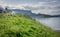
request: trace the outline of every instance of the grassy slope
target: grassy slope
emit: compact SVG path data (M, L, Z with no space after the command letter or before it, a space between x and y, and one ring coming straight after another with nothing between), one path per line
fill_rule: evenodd
M10 16L12 15L6 14L4 15L0 14L0 37L58 37L58 36L54 31L47 27L38 22L37 22L34 20L33 20L26 16L21 15L17 15L17 14L14 16Z

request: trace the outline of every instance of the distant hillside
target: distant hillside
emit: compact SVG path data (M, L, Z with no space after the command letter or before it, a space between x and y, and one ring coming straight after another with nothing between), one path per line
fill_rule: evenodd
M12 16L8 13L6 14L2 15L4 14L0 14L0 37L59 37L57 33L56 33L51 29L46 26L45 26L42 24L36 21L25 15L17 14Z
M60 15L54 15L42 14L41 13L39 14L32 13L32 11L31 10L27 10L15 9L11 9L13 8L9 9L11 8L7 6L6 8L9 10L7 11L16 11L18 13L19 11L20 14L24 14L28 15L33 18L38 17L60 17ZM5 8L4 9L1 5L0 7L0 10L4 10Z
M51 17L60 17L60 15L51 15Z
M42 14L36 14L31 12L33 11L29 10L24 10L16 9L12 9L12 10L17 12L21 14L25 14L28 15L33 18L40 17L48 18L49 17L60 17L60 15L54 15Z
M32 13L32 11L31 10L27 10L15 9L9 9L9 7L7 7L8 11L15 11L17 13L28 15L32 18L40 17L38 18L43 17L43 18L54 17L60 17L60 15L54 15L42 14L38 14ZM0 10L4 10L1 6L0 9Z

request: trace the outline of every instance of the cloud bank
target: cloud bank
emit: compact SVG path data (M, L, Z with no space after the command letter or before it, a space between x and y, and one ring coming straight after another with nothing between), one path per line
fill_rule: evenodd
M7 6L9 6L11 8L17 8L21 9L30 10L34 13L39 14L37 13L47 14L51 14L49 15L57 14L55 15L60 14L60 0L28 0L30 1L26 0L0 0L0 5L4 7Z

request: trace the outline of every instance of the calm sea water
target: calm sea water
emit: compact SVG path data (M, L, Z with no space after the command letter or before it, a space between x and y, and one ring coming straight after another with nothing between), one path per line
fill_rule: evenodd
M60 17L55 17L51 18L36 18L36 20L49 27L50 27L55 30L60 30Z

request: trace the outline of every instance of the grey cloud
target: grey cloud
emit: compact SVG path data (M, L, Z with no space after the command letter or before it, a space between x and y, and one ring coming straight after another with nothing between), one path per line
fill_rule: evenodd
M45 9L45 7L40 6L42 7L32 7L26 6L24 7L25 9L34 10Z
M0 0L4 2L4 3L13 4L18 4L29 3L35 3L35 4L42 1L46 1L44 0Z
M51 13L55 14L54 13L60 14L60 0L0 0L4 2L4 3L16 5L17 3L18 5L25 4L23 5L24 9L32 10L33 12L40 13L46 13L51 14L49 13L53 14ZM28 5L25 5L26 4Z
M42 3L36 4L39 6L35 7L29 6L25 6L24 8L33 10L33 12L39 13L52 14L60 14L60 3L56 2L43 2L43 5ZM34 4L33 6L35 6Z

